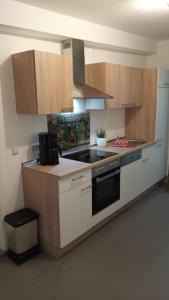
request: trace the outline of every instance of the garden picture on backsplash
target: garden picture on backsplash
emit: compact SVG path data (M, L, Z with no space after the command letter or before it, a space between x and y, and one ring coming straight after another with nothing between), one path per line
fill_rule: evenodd
M73 147L86 144L89 144L90 140L90 117L89 113L85 112L83 113L60 113L56 115L49 115L48 118L48 130L53 132L57 134L58 140L58 142L62 150L68 150Z

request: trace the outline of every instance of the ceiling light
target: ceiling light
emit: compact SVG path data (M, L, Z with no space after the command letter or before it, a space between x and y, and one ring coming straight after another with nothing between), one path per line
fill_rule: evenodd
M169 5L169 1L163 0L136 0L136 4L138 8L146 10L162 10L166 9Z

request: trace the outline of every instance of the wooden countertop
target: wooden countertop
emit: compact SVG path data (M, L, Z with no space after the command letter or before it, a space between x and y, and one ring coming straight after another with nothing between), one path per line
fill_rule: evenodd
M72 160L64 158L59 158L59 164L55 166L45 166L38 164L33 164L24 165L23 168L29 168L34 171L37 172L41 172L52 175L56 176L59 180L64 178L75 174L92 168L117 159L125 155L150 146L156 143L153 140L152 142L148 142L140 146L134 147L122 147L124 148L117 147L113 147L109 144L103 147L94 146L90 148L92 149L96 149L111 152L116 152L117 154L111 157L106 158L102 160L91 164Z

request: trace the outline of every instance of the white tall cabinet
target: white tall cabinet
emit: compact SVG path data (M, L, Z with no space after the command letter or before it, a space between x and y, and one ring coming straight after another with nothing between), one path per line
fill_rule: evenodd
M157 102L156 115L156 130L155 134L156 144L157 165L158 173L158 180L159 180L168 174L168 157L169 125L169 70L161 69L159 69L158 78Z

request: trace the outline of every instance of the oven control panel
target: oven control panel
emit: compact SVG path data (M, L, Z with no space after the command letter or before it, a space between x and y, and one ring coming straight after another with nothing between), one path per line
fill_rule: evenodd
M115 160L111 162L101 165L92 169L92 177L96 177L94 176L100 175L106 172L110 171L119 167L120 167L120 159L116 160Z

